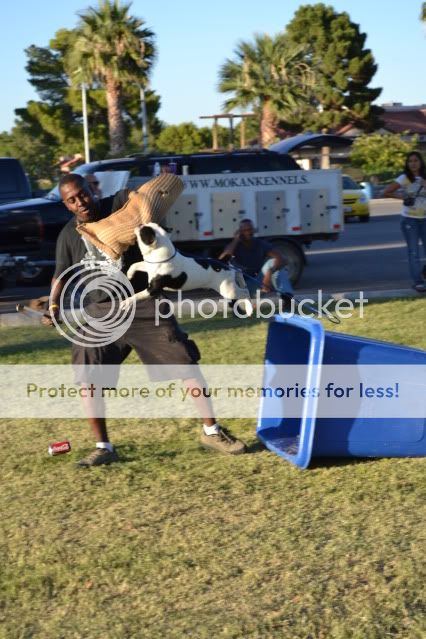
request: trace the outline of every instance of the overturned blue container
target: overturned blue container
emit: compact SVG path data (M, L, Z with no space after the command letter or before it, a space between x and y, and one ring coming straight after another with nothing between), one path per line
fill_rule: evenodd
M381 366L405 367L412 377L412 383L421 402L420 413L413 417L376 417L372 414L345 418L319 417L321 397L307 396L297 417L286 415L286 399L279 402L266 396L261 398L257 428L257 435L267 448L301 468L307 468L313 457L386 457L426 456L426 415L423 407L426 394L426 380L424 374L426 363L426 352L419 350L360 337L325 331L320 321L283 314L274 318L269 325L265 361L265 377L269 376L274 367L291 366L304 366L306 386L312 388L321 385L321 370L327 365L378 365L372 370L380 376ZM417 399L413 393L413 403ZM404 381L410 385L410 379Z

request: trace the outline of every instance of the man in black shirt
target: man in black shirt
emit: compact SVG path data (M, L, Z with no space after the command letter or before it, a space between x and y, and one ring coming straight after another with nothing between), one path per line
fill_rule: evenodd
M113 366L117 372L114 379L108 378L108 388L116 384L119 366L134 348L144 364L159 365L165 376L163 365L178 366L185 376L182 383L191 391L197 389L202 392L191 393L200 415L204 416L201 443L204 447L228 454L237 454L245 452L245 445L218 424L212 415L210 400L203 395L204 380L197 366L197 377L193 372L200 356L197 345L180 330L175 318L161 319L159 325L155 324L155 302L150 298L137 304L135 315L125 333L111 343L104 345L92 345L88 339L84 328L80 330L77 341L73 341L72 352L72 361L79 371L87 369L101 373L105 365ZM103 264L108 268L126 272L132 262L140 261L141 256L136 246L131 246L118 262L104 255L86 240L81 237L76 228L78 223L97 221L120 209L128 199L129 191L121 191L111 197L95 200L84 178L76 174L69 174L61 179L59 188L64 204L74 216L62 230L57 240L56 267L51 287L49 316L42 321L46 325L52 325L59 316L61 296L67 281L64 272L69 276L76 268L84 272L93 267L94 262ZM118 456L108 437L105 417L98 415L104 415L104 400L101 396L92 397L86 391L85 407L96 442L95 450L79 462L79 466L93 466L118 461ZM100 317L107 315L113 303L100 286L89 292L89 316ZM83 386L89 387L89 381L84 376L76 380ZM177 377L171 373L168 377L158 377L155 381Z
M244 219L240 223L234 238L225 248L219 257L220 260L233 257L235 264L243 268L247 287L252 297L255 295L257 289L268 293L276 289L285 298L293 294L293 289L288 277L286 266L286 258L270 243L263 239L254 237L255 230L251 219Z

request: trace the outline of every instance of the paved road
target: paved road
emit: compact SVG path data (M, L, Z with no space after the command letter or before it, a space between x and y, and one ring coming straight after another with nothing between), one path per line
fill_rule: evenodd
M391 200L372 200L372 215L368 223L350 222L346 224L344 231L336 242L319 241L312 244L311 249L307 251L307 265L297 288L298 295L308 292L313 292L321 289L325 292L339 292L368 290L373 291L403 289L410 288L410 283L405 245L401 235L398 216L400 208L399 202ZM13 301L5 300L5 296L17 298L36 297L48 293L47 288L35 288L3 290L0 294L0 312L11 312L15 305Z
M298 286L297 292L302 293L321 289L326 292L337 292L367 290L389 290L410 288L406 248L400 230L399 220L400 202L391 200L373 200L371 204L372 213L369 223L363 224L355 221L346 223L344 231L336 242L315 242L307 253L308 262Z

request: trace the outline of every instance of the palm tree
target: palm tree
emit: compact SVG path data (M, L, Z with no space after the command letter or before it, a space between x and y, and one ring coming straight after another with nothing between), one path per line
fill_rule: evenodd
M240 42L235 50L236 60L227 59L219 71L220 80L219 87L220 92L234 94L224 104L224 108L228 111L238 107L251 108L259 113L260 125L260 141L262 146L267 146L273 142L276 136L276 130L279 119L287 118L308 99L307 93L314 82L314 73L307 61L305 46L290 44L284 33L274 37L257 34L253 43Z
M125 131L121 105L123 86L130 82L145 86L155 57L154 33L144 26L144 21L129 15L130 4L119 5L119 0L100 0L99 8L89 7L85 13L79 14L80 22L76 30L76 38L67 60L67 69L74 82L99 83L105 87L108 115L110 154L116 156L123 153L125 145Z

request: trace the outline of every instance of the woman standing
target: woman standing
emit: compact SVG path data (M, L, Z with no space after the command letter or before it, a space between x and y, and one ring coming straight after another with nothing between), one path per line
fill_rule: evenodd
M408 249L408 257L410 273L413 281L413 288L418 292L426 292L426 284L424 280L425 268L422 270L419 253L420 239L422 243L424 252L426 256L426 166L421 153L414 151L407 154L404 171L392 184L388 185L383 194L384 197L394 197L403 201L401 227ZM395 193L401 188L403 192L402 196Z

